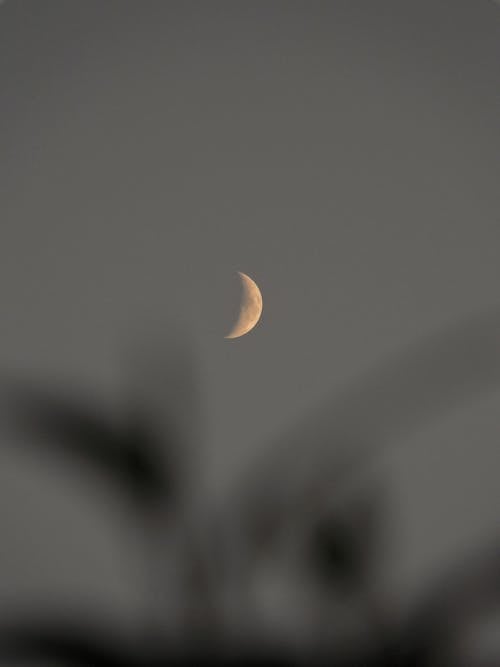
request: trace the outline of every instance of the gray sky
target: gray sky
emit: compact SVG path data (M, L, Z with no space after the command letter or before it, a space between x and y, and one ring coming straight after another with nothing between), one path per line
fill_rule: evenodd
M499 303L500 275L498 75L500 70L500 9L492 0L203 2L9 0L0 8L0 254L1 364L55 374L98 388L116 383L117 351L140 326L145 316L186 321L200 357L207 434L214 470L259 446L317 401L398 348L460 316ZM498 516L498 397L444 421L398 453L394 483L414 530L400 529L408 548L407 569L419 566L410 559L434 516L436 535L459 518L458 497L480 498L476 514ZM237 342L223 340L237 313L238 269L251 275L263 289L264 313L257 330ZM5 482L14 496L23 497L15 470ZM455 471L443 470L452 443L457 452ZM444 498L440 480L449 473L449 494ZM424 505L417 491L428 488Z

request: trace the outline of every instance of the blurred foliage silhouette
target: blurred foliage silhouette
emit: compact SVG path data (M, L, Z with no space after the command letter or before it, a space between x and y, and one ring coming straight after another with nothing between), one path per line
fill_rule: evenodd
M168 480L162 475L158 449L162 445L156 440L151 426L138 415L128 414L127 424L115 424L110 415L103 414L99 406L92 406L83 399L71 398L62 394L58 395L42 388L35 388L33 381L4 383L0 391L0 399L6 412L3 426L28 437L28 441L41 444L45 447L56 449L67 457L74 458L104 474L139 504L150 504L169 491Z
M6 433L24 434L31 445L63 453L69 464L80 462L97 471L141 513L150 531L165 530L165 537L152 535L152 543L177 553L185 575L170 592L178 598L174 619L165 618L166 632L153 628L137 643L115 634L111 618L99 623L65 613L50 620L35 617L13 618L0 631L0 652L8 664L23 664L22 660L41 659L68 666L198 664L216 659L217 664L302 664L323 663L348 666L492 667L500 663L500 653L479 656L463 641L484 616L500 604L500 566L497 547L485 549L484 559L460 570L445 587L403 619L390 619L373 586L374 568L385 527L381 488L374 489L366 482L366 471L383 447L396 445L403 436L444 413L500 385L500 315L496 310L458 323L417 343L358 380L297 425L270 447L262 461L231 485L227 494L214 505L193 500L187 476L179 471L194 464L195 451L187 452L182 424L189 423L189 410L195 410L190 387L196 384L192 360L174 347L166 351L167 363L156 365L142 377L156 389L143 400L133 401L120 416L109 414L99 405L16 378L5 378L0 389L1 424ZM174 522L160 522L165 513L176 516ZM156 403L159 394L171 403ZM159 367L165 378L157 383ZM164 380L170 389L163 394Z

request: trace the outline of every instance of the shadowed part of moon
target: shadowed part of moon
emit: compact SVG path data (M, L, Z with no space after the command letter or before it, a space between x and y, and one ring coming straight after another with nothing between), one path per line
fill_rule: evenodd
M230 339L237 338L247 333L256 325L260 318L263 305L261 293L256 283L248 276L242 272L238 272L242 282L243 289L243 293L239 316L231 331L225 338Z

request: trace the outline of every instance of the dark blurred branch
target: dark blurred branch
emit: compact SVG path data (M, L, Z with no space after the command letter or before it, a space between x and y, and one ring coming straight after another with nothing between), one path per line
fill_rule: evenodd
M82 621L59 620L50 622L39 619L30 621L20 619L4 626L0 631L0 650L3 660L10 660L14 665L19 660L43 659L65 667L138 667L138 662L132 657L135 651L125 648L123 639L110 639L110 630L104 631L102 626L91 627Z
M5 435L20 436L29 444L65 456L68 460L79 461L104 475L124 492L135 503L148 506L165 498L171 491L171 483L161 456L161 444L151 425L139 415L129 411L123 423L119 423L97 406L92 406L85 399L70 398L64 394L39 387L33 382L9 379L0 383L0 429Z

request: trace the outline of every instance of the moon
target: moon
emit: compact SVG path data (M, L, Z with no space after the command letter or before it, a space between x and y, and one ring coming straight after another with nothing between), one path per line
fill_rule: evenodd
M224 337L227 339L232 339L240 337L246 334L255 327L261 316L263 305L262 296L259 288L255 282L247 275L241 272L238 273L242 282L243 292L239 316L229 334Z

